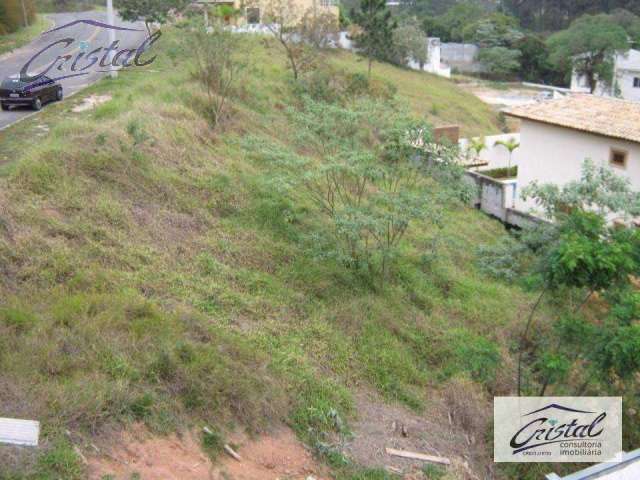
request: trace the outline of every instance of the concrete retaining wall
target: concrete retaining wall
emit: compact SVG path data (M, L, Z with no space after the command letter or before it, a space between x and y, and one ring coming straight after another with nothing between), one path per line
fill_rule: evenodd
M468 73L478 73L483 71L484 69L481 63L477 61L477 56L479 51L479 47L473 44L453 43L441 43L441 61L445 63L455 70Z
M522 228L534 225L543 222L543 220L523 212L518 211L514 208L517 192L517 183L515 179L503 180L498 180L484 175L478 172L466 171L467 180L472 183L477 187L476 194L472 200L473 206L507 224Z

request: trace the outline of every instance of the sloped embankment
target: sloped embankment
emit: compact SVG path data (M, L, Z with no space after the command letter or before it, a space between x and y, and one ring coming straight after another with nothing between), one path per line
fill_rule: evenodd
M88 89L86 95L110 95L111 99L86 111L71 111L81 98L49 106L43 114L0 133L0 396L4 416L39 419L43 426L42 446L27 457L0 448L2 475L20 471L27 478L84 478L87 471L77 451L89 454L93 437L140 422L157 435L211 427L222 440L235 424L255 434L286 421L302 439L321 443L327 432L345 434L358 413L354 396L363 386L376 392L384 402L397 402L429 418L479 442L484 426L465 423L464 411L449 424L447 417L430 418L430 402L451 383L486 400L488 393L504 391L511 381L507 348L512 327L531 299L519 289L484 278L476 271L474 247L503 235L502 227L461 205L451 206L438 233L419 221L406 239L393 283L380 292L336 259L318 260L310 252L306 233L321 230L324 222L310 201L295 203L274 189L271 166L252 149L246 139L260 137L287 147L302 133L286 112L300 101L275 43L245 39L251 62L234 95L231 120L214 132L202 114L203 94L189 73L188 56L175 33L166 33L154 72L126 74ZM463 122L465 132L478 133L496 122L489 109L447 81L387 66L374 66L373 89L396 93L395 100L427 110L434 120ZM380 472L359 477L331 447L324 455L341 478L383 478ZM326 60L335 71L365 71L352 55L331 53ZM429 108L441 96L447 108Z

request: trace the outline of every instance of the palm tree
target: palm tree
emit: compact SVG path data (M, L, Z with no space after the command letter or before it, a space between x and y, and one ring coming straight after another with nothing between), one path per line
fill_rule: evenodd
M476 137L470 139L468 147L475 152L475 156L474 160L477 160L481 152L487 148L486 141L485 137Z
M513 151L520 147L520 143L512 137L507 140L500 140L495 142L494 146L501 145L506 148L509 152L508 172L511 172L511 167Z

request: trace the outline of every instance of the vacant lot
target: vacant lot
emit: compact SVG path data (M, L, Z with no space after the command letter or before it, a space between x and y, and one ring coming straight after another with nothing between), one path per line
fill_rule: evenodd
M0 133L0 399L3 415L42 421L42 446L28 456L0 446L0 478L84 478L87 468L77 451L99 456L90 444L139 422L155 436L191 430L213 458L235 428L254 434L287 423L341 479L393 478L381 470L364 470L340 453L352 424L362 432L376 431L358 419L362 395L367 392L366 409L416 426L423 419L453 442L431 439L423 432L409 432L415 444L454 458L457 478L468 466L480 474L489 470L486 422L477 418L490 404L491 394L510 392L515 378L510 350L533 298L521 288L485 278L475 267L476 247L506 235L502 226L460 203L451 203L439 229L418 220L403 242L401 256L386 287L377 289L335 257L318 258L312 236L327 226L311 200L294 202L275 185L268 156L254 147L267 140L286 149L297 149L294 140L304 133L292 119L292 109L301 108L300 86L293 84L283 55L274 42L242 37L249 65L233 96L230 120L214 130L203 115L204 93L192 78L189 52L174 31L163 35L157 63L147 72L130 71L88 89L85 94L111 99L78 111L83 95L48 107L44 113ZM444 79L376 64L364 95L392 100L436 124L460 123L465 134L499 132L499 122L490 108ZM343 75L366 72L366 66L350 54L329 52L322 68Z

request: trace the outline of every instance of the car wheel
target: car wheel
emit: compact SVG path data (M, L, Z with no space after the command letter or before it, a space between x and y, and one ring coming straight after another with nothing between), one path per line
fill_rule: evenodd
M63 90L62 88L58 88L56 93L56 97L57 101L61 101L63 98Z
M9 106L9 105L3 103L1 104L0 105L2 110L4 111L8 111L10 107Z
M42 103L39 97L37 97L33 100L32 105L33 109L36 110L40 110L42 107Z

